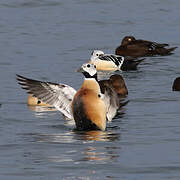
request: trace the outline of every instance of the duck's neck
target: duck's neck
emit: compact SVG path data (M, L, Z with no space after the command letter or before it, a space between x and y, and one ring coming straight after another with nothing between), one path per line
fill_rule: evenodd
M90 62L95 62L97 58L97 56L93 56L93 54L90 59Z
M98 81L97 78L97 73L92 76L88 73L87 72L83 72L83 74L86 80L90 79L90 80L94 79L94 80Z
M86 89L92 90L96 92L98 95L100 92L100 88L98 83L95 78L85 78L83 83L81 87L81 88Z

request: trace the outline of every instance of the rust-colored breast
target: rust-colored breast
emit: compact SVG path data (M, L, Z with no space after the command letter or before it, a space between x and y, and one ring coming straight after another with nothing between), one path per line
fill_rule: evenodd
M76 124L77 129L84 130L91 130L96 129L105 130L106 126L106 107L103 101L99 97L97 92L91 89L89 89L81 88L76 94L73 100L72 105L73 116Z

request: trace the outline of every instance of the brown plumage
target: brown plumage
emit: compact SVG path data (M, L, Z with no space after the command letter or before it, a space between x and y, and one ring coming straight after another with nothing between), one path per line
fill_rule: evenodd
M173 84L172 89L174 91L180 91L180 77L178 77L174 80Z
M128 91L124 80L122 76L118 74L114 74L113 76L112 74L108 80L104 80L98 81L101 89L101 92L104 92L105 91L105 87L111 87L119 97L125 97L128 93Z
M115 74L111 76L109 80L110 80L110 82L115 91L118 95L119 96L121 97L125 97L128 93L128 91L124 80L122 76L117 74Z
M114 117L117 112L117 109L119 109L123 106L127 104L128 101L124 101L124 98L127 96L128 92L125 82L122 76L118 74L114 74L113 76L112 74L108 80L102 80L98 82L100 86L101 92L104 93L108 94L108 97L110 97L110 104L109 102L111 109L112 107L111 112L112 113L108 113L110 114Z
M164 44L154 42L145 40L136 40L135 37L131 36L127 36L125 37L124 37L121 43L121 45L116 48L115 53L117 55L126 56L139 57L146 56L163 55L169 55L173 53L171 52L177 48L177 47L167 48L165 47L170 45L164 43Z
M37 98L30 94L28 97L27 102L28 105L31 106L40 106L53 107L52 105L47 104L43 102Z
M100 89L99 85L96 80L91 79L93 80L85 80L82 85L80 89L76 93L72 102L72 111L74 119L76 124L76 128L79 130L97 130L97 129L101 130L105 130L106 128L106 115L107 111L106 106L100 95Z

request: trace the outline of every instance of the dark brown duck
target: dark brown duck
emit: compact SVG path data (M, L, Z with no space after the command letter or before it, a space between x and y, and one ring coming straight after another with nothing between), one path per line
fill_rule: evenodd
M172 54L172 50L173 52L177 47L168 48L166 47L170 45L169 44L163 43L158 43L150 41L144 40L138 39L140 40L136 40L135 37L131 36L127 36L125 37L124 37L121 43L121 45L116 48L115 53L117 55L125 56L140 57L145 56L164 55L168 55Z
M180 91L180 77L178 77L174 80L173 84L172 89L174 91Z

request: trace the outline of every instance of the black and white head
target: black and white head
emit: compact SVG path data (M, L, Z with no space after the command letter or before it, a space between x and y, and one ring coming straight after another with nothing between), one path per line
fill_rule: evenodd
M94 50L93 52L92 50L91 57L91 61L94 61L99 57L105 54L104 53L104 52L100 50Z
M97 73L96 66L92 64L88 63L84 64L83 64L80 69L77 70L77 72L81 72L85 77L86 79L91 78L95 78L97 81Z

